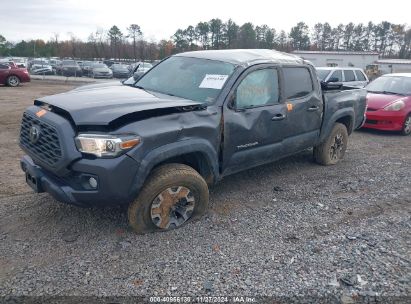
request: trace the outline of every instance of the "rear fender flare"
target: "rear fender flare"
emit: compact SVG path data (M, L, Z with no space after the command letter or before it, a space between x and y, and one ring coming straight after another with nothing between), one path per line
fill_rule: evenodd
M327 118L327 122L323 125L322 130L320 137L319 143L323 142L327 139L331 132L336 122L342 118L347 117L349 118L351 122L350 124L351 128L347 128L348 133L349 135L353 131L355 112L354 114L354 109L350 108L343 108L345 109L340 109L335 112L328 120Z

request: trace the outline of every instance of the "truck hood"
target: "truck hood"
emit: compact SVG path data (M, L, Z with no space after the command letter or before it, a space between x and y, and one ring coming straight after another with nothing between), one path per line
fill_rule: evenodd
M74 122L78 126L83 125L108 126L111 122L120 118L126 115L142 112L149 111L150 116L162 115L159 113L164 113L163 109L190 107L200 105L203 103L153 92L148 92L144 90L127 86L110 85L106 87L98 87L79 90L74 90L64 93L43 97L35 101L35 104L49 104L51 108L56 107L63 110L69 114ZM138 117L144 117L143 114Z
M407 96L405 96L388 94L368 93L367 96L367 104L369 108L374 109L376 110L381 109L398 100L403 99Z

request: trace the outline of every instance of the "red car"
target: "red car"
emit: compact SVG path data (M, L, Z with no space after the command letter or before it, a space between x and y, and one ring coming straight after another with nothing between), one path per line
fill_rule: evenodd
M399 131L404 135L411 135L411 73L397 73L395 74L388 74L378 78L369 84L366 88L368 92L367 99L367 104L366 121L363 127L373 129L393 131Z
M18 86L20 83L25 82L30 82L30 76L26 68L21 68L16 65L12 62L0 62L0 85L3 84L14 87Z

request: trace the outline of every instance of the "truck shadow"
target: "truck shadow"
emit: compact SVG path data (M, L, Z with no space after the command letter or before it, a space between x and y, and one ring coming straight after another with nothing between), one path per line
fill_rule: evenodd
M86 209L63 204L55 201L47 194L39 195L25 195L24 200L30 210L30 216L22 220L16 221L9 231L23 237L27 234L32 238L48 238L69 236L69 242L72 237L70 235L85 237L91 241L101 238L122 238L126 235L133 235L127 223L126 207L106 208L90 208ZM214 215L218 217L230 216L233 212L246 208L255 208L267 204L267 200L272 201L273 194L280 194L292 190L288 181L299 175L295 172L304 172L309 173L313 167L320 167L312 161L312 150L307 150L300 153L270 164L261 166L226 177L218 184L210 189L210 206L208 214L200 219L202 223ZM35 231L27 227L36 227Z

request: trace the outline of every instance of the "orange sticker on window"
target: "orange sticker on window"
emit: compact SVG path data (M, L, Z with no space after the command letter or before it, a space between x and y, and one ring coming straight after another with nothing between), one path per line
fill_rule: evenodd
M293 104L289 103L287 103L287 109L288 111L292 111L293 109Z
M47 111L43 109L39 111L36 113L36 116L40 118L41 117L47 113Z

